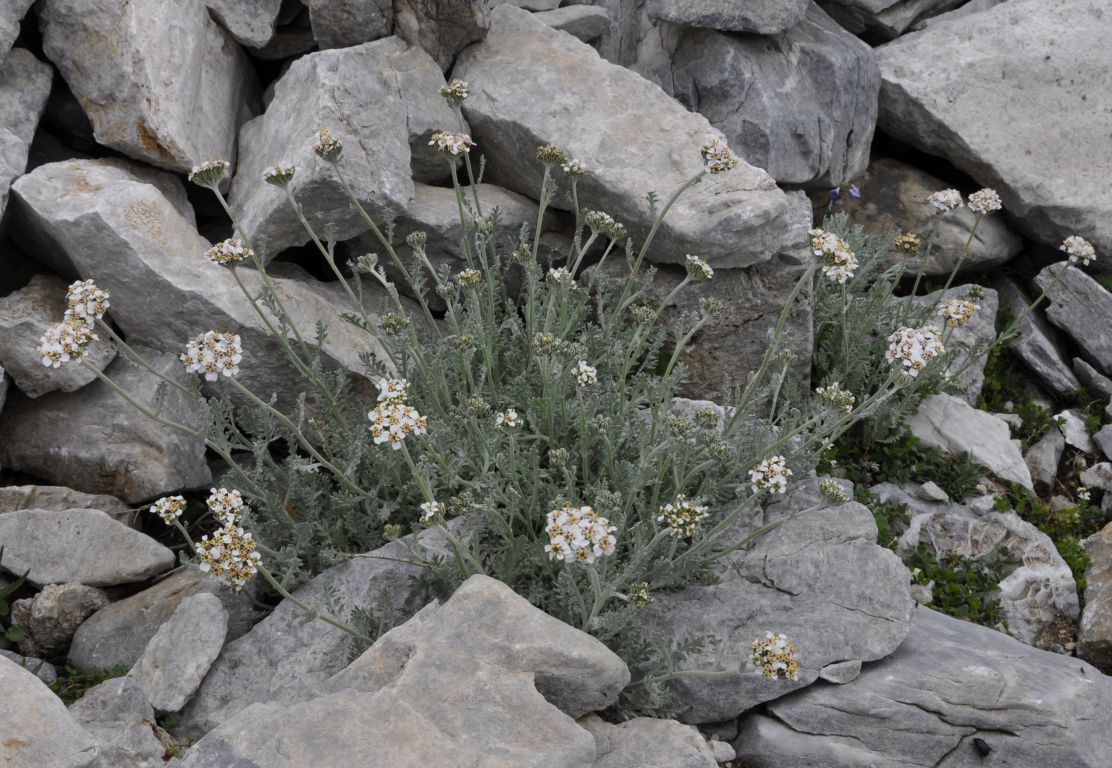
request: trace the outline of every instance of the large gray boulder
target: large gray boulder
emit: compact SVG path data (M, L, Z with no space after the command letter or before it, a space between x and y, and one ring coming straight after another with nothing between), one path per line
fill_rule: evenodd
M274 95L264 114L244 126L240 138L240 166L231 188L231 201L243 226L268 259L290 247L311 241L285 197L284 191L263 182L263 172L276 163L294 164L296 173L288 188L302 205L307 218L321 238L331 226L337 239L346 239L369 229L358 213L352 208L335 171L312 153L319 129L326 128L344 144L341 168L356 198L381 227L383 215L404 211L414 196L413 179L432 182L449 174L446 163L427 142L436 129L456 130L456 118L437 91L445 83L441 70L425 51L394 37L350 48L318 52L298 59L276 84Z
M237 130L252 114L259 88L247 57L210 16L203 0L184 0L168 3L157 0L133 0L123 5L85 0L48 0L38 6L45 53L56 66L87 113L99 143L151 164L179 171L218 157L234 162Z
M313 36L321 50L354 46L390 35L394 20L394 0L304 0L309 10Z
M1018 254L1022 245L1021 239L1011 232L1000 214L985 216L977 226L975 236L969 240L977 216L965 207L942 214L928 204L927 196L950 185L916 167L891 159L885 158L874 161L855 181L861 192L859 200L844 194L839 202L854 224L860 224L869 234L884 235L893 232L913 232L921 237L922 243L918 254L905 256L902 252L892 256L892 264L904 258L904 275L913 276L921 270L925 276L948 276L958 263L967 241L970 249L961 264L961 271L979 271L1003 264ZM926 253L927 243L931 243L930 254Z
M1093 242L1099 254L1112 252L1112 188L1105 182L1112 170L1112 153L1107 152L1108 132L1104 115L1112 105L1112 70L1105 41L1112 30L1112 19L1104 0L1010 0L985 12L936 22L922 32L906 36L878 49L883 77L879 123L883 131L922 150L943 157L1000 194L1011 221L1035 240L1056 246L1068 235L1078 234Z
M166 749L153 730L157 727L154 709L146 700L139 682L129 675L109 679L91 688L76 702L70 706L69 712L92 738L97 747L98 757L91 768L161 768Z
M50 275L42 274L33 277L30 283L19 290L0 298L0 362L21 392L32 398L54 391L72 392L97 379L97 374L80 364L71 362L56 368L43 366L40 350L41 337L50 325L61 322L67 306L67 282ZM98 332L98 338L87 346L81 360L101 372L116 355L116 348L103 332Z
M997 417L973 407L960 398L945 394L925 396L916 412L908 421L908 427L912 434L927 444L956 455L967 451L972 461L1006 481L1018 483L1028 489L1032 488L1031 476L1019 448L1011 440L1008 424Z
M4 126L0 133L0 216L5 212L11 183L23 173L26 167L31 142L50 93L53 72L49 66L24 49L16 49L8 53L5 46L0 45L0 126ZM0 19L4 15L0 9Z
M772 39L749 35L733 35L707 30L690 31L683 36L673 56L673 93L686 107L701 114L726 135L731 147L750 163L767 171L777 182L827 188L847 183L866 170L877 114L877 100L880 88L880 71L873 49L840 27L812 2L804 19L782 35Z
M1112 376L1112 294L1079 268L1060 262L1044 268L1035 279L1036 286L1047 293L1046 315L1053 324L1061 329L1072 338L1100 372ZM1066 270L1059 280L1055 280L1061 270Z
M114 519L128 526L133 525L135 514L132 509L115 497L101 494L88 494L68 488L57 486L24 485L26 486L7 486L0 488L0 514L23 509L37 509L62 510L74 508L97 509L107 514Z
M274 36L277 22L283 5L282 0L205 0L205 4L214 17L237 42L252 48L261 48L267 45Z
M711 747L696 728L671 720L637 717L614 726L593 714L581 719L578 724L593 735L596 746L596 758L592 768L716 768L717 764Z
M547 25L570 34L580 40L590 43L598 39L606 33L610 26L609 14L605 8L588 5L569 5L560 8L534 13L536 17Z
M844 27L855 34L863 35L871 39L890 40L899 36L909 29L916 28L927 19L954 9L967 0L819 0L821 5Z
M718 642L686 657L680 669L710 671L719 666L728 670L749 659L753 640L769 631L787 635L796 644L800 667L797 681L767 679L755 671L717 676L678 676L673 682L673 693L686 709L678 715L683 722L706 723L728 720L755 706L816 682L826 667L848 661L872 661L887 656L905 639L913 606L906 569L893 552L876 544L877 528L871 512L861 504L854 502L786 518L781 525L757 541L737 568L723 566L718 583L657 595L655 605L641 613L645 633L663 636L678 643L687 638L710 636ZM796 513L805 502L792 501Z
M20 31L20 22L35 0L5 0L0 6L0 62L7 55Z
M174 553L151 538L112 519L99 510L75 509L56 511L31 509L0 515L0 541L5 542L3 569L20 574L28 570L28 582L41 585L74 582L91 586L111 586L141 581L169 569L174 563Z
M410 44L419 46L429 53L442 69L447 69L460 51L470 44L483 39L490 26L490 0L396 0L394 6L396 34Z
M97 756L97 749L89 734L82 729L67 711L62 701L33 674L6 658L0 656L0 688L4 693L4 703L0 710L0 762L6 768L82 768L92 765Z
M452 74L470 82L473 90L463 106L478 146L473 152L484 154L492 180L527 196L537 195L544 170L535 157L537 146L554 143L586 166L587 174L578 184L580 205L605 211L627 226L637 241L646 237L651 221L646 194L654 190L661 204L703 168L699 148L722 135L704 117L687 111L656 86L629 70L606 62L591 47L538 21L525 11L503 4L492 11L492 27L485 40L462 53ZM660 228L648 257L657 262L682 263L687 252L702 255L716 267L740 267L766 261L782 247L788 202L768 174L741 161L734 170L705 178L679 198ZM561 196L552 204L566 209L570 203ZM566 179L558 173L558 183L566 188Z
M575 715L613 702L630 677L623 662L596 640L538 611L506 586L485 576L473 576L442 606L433 605L385 635L353 663L324 683L315 697L304 697L296 703L258 703L236 711L189 750L181 768L200 768L218 764L265 765L269 768L292 768L309 764L402 768L436 765L448 768L482 765L486 768L580 768L593 764L597 750L592 736L542 692L553 690L578 694L570 713Z
M743 4L729 0L649 0L646 4L649 15L664 21L721 31L750 32L762 35L777 35L792 29L804 18L811 0L752 0Z
M135 504L176 491L204 487L212 481L202 440L159 423L140 412L107 383L99 380L73 393L54 392L32 400L17 394L10 397L0 418L0 432L8 437L0 443L0 464L93 494L109 494ZM164 389L159 417L195 429L200 418L198 402L178 391L164 386L162 376L183 382L187 375L176 355L159 353L146 347L135 347L161 375L156 375L123 358L117 358L105 370L105 375L137 401L151 407Z
M1040 309L1024 313L1031 301L1016 280L1006 275L996 279L993 284L999 296L1001 307L1005 309L1010 317L1019 320L1018 334L1009 344L1009 349L1018 356L1046 387L1060 395L1069 395L1081 388L1081 382L1070 367L1056 333L1043 316Z
M986 765L1104 768L1112 751L1112 734L1106 726L1112 701L1112 683L1093 667L1075 658L1033 649L1001 633L920 607L916 610L909 637L891 656L865 668L856 680L845 685L817 685L769 704L763 713L744 716L735 746L741 759L752 768L862 768L873 765L888 768L979 768Z
M78 583L48 584L32 598L25 598L12 604L11 624L26 629L26 635L20 643L21 650L28 656L57 656L65 651L78 627L92 614L107 605L108 599L103 590Z
M1086 539L1082 544L1090 559L1085 571L1084 608L1078 630L1077 655L1107 673L1112 673L1112 523Z

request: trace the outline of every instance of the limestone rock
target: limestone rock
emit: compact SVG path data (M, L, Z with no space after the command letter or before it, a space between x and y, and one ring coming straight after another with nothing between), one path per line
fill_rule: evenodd
M143 580L168 569L174 562L174 553L152 539L112 519L99 510L75 509L56 511L30 509L0 515L0 539L5 543L3 568L16 574L29 570L28 579L33 584L54 584L74 582L91 586L110 586Z
M776 38L728 34L707 30L695 30L684 34L673 57L673 93L686 107L701 114L725 134L732 148L753 165L765 169L777 182L828 188L850 182L867 168L880 87L880 71L873 49L840 27L813 3L804 4L808 14L801 22ZM729 3L733 8L746 9L754 4ZM693 4L676 2L687 9Z
M35 0L5 0L0 9L0 62L4 59L19 33L21 20Z
M50 93L53 72L49 66L24 49L7 50L7 46L0 44L0 124L4 129L0 134L0 216L5 212L11 183L25 171L32 139ZM3 33L4 11L0 9L0 37Z
M1035 240L1055 247L1068 235L1079 234L1094 244L1098 253L1112 253L1112 189L1105 181L1112 170L1112 155L1107 151L1108 133L1102 116L1112 105L1112 72L1104 42L1112 28L1112 19L1103 0L1010 0L982 13L935 22L922 32L904 37L878 49L883 77L878 125L887 133L922 150L943 157L1001 195L1010 220Z
M1094 443L1099 447L1105 458L1112 459L1112 424L1107 424L1092 436Z
M252 48L262 48L270 42L275 33L275 28L282 5L282 0L205 0L206 5L216 19L237 42Z
M944 394L926 396L922 401L917 412L907 422L912 434L924 442L954 454L968 452L973 462L988 469L1003 480L1018 483L1029 489L1033 488L1031 477L1018 447L1011 442L1008 425L996 417L974 408L959 398Z
M309 9L313 35L321 49L342 48L372 41L389 35L394 23L394 0L305 0L305 4Z
M73 393L53 392L33 401L18 395L11 397L0 417L0 432L10 438L0 443L0 464L58 483L66 483L87 493L108 494L136 504L172 492L206 486L212 479L201 440L168 428L140 413L105 382L99 380ZM155 401L161 379L120 356L105 369L105 375L136 400L149 405ZM160 410L160 417L196 428L198 416L196 403L179 391L167 388ZM177 356L139 347L135 348L164 376L185 380L186 374Z
M972 768L983 765L1031 766L1042 765L1102 768L1112 748L1112 735L1106 725L1112 698L1112 684L1094 668L1074 658L1034 649L991 629L963 621L921 607L916 610L907 640L890 656L866 668L857 680L842 686L814 686L768 704L764 713L744 716L735 746L742 762L754 768L860 768L864 766Z
M227 612L219 599L212 594L201 592L183 599L170 617L158 630L147 646L131 673L139 682L146 699L156 711L176 712L182 708L196 690L224 645L227 628Z
M41 680L44 684L49 685L57 679L57 672L55 666L44 660L30 657L26 657L11 651L0 649L0 655L29 671Z
M965 0L821 0L820 4L841 24L855 34L889 40L899 36L909 29L918 27L921 22L959 6Z
M862 194L858 200L843 194L841 204L853 224L860 224L868 233L881 235L893 232L913 232L922 238L919 254L905 258L904 273L912 277L921 269L926 276L948 276L957 264L968 240L971 244L961 267L962 271L987 269L1006 262L1019 253L1022 244L1020 238L1011 232L1000 215L990 215L981 220L971 241L969 237L975 221L973 212L964 207L942 214L927 204L927 196L950 185L916 167L893 159L883 158L871 163L866 171L854 180ZM903 255L893 255L892 262L896 263ZM928 241L931 245L930 254L925 253Z
M113 496L84 493L60 486L45 486L28 485L0 487L0 514L22 509L36 509L63 510L73 508L98 509L118 521L129 526L134 522L135 514L128 506Z
M609 13L605 8L591 5L570 5L563 7L541 12L534 14L536 18L552 28L566 32L580 40L589 43L599 38L606 33L609 28Z
M351 207L334 170L312 152L319 129L326 128L345 144L340 166L356 198L379 224L386 213L399 213L408 206L414 195L413 181L435 181L449 174L446 161L427 145L433 131L456 128L457 120L438 92L445 82L441 70L427 53L394 37L355 47L309 54L297 60L276 84L274 96L265 113L243 127L240 140L240 167L231 187L231 202L240 214L240 222L268 259L289 247L310 241L281 189L261 182L264 171L277 162L293 164L297 169L289 188L320 237L332 226L339 241L368 230L362 218Z
M1045 312L1050 321L1068 334L1104 374L1112 375L1112 295L1095 280L1080 269L1062 262L1045 267L1034 280L1040 290L1049 290L1047 296L1049 303ZM1054 280L1064 268L1065 273L1055 285Z
M166 750L154 733L155 712L145 698L141 686L131 675L109 679L89 689L68 711L93 739L98 749L98 759L92 768L161 768Z
M755 543L738 568L722 568L719 583L656 595L655 607L642 612L642 623L647 633L659 633L678 642L688 637L709 635L721 642L717 651L709 647L688 657L680 669L710 670L720 663L727 670L750 658L752 640L768 631L783 632L797 645L800 668L798 681L770 680L753 671L714 678L682 677L674 679L673 692L686 708L678 717L685 722L704 723L729 719L754 706L813 683L830 663L854 660L871 661L889 655L905 638L913 605L909 592L907 571L893 552L876 544L877 529L871 513L862 505L853 502L789 518Z
M1106 462L1101 462L1091 466L1080 473L1079 479L1084 486L1101 490L1107 492L1112 491L1112 463Z
M8 377L2 367L0 365L0 411L2 411L6 398L10 382L10 377Z
M459 768L480 764L487 768L580 768L594 763L595 739L538 692L547 688L591 694L592 707L614 699L629 679L625 665L599 642L539 612L503 584L483 576L473 576L442 606L433 605L382 637L356 661L325 683L317 697L291 704L259 703L236 711L189 750L181 768L196 768L222 763L288 768L310 764L403 768L431 765Z
M42 335L50 325L61 322L67 305L66 299L67 285L65 281L49 275L36 275L27 286L5 297L0 297L0 361L20 391L32 398L57 390L70 393L97 379L94 372L75 362L63 363L60 368L44 367L39 349ZM116 355L115 345L100 332L97 339L86 347L82 361L102 371Z
M974 520L958 514L937 513L915 516L900 541L900 551L909 552L923 545L939 558L956 555L969 559L977 559L1003 553L1013 556L1021 563L999 583L1001 607L1012 635L1026 644L1035 645L1041 634L1062 616L1076 618L1080 609L1072 573L1049 537L1013 513L992 512Z
M1094 449L1091 438L1086 427L1084 418L1074 409L1069 409L1054 415L1058 423L1058 429L1064 438L1067 445L1074 447L1084 453L1091 453Z
M1075 357L1072 361L1072 369L1083 387L1103 398L1112 398L1112 380L1097 371L1082 358Z
M639 717L614 725L591 714L577 722L595 738L596 756L593 768L716 768L717 764L713 751L704 737L694 727L669 720Z
M700 147L721 134L699 115L689 113L657 87L624 68L604 62L591 47L542 23L520 9L503 4L492 11L492 27L485 40L462 53L452 74L472 83L472 93L463 106L479 150L486 158L492 180L525 195L536 195L544 170L534 157L537 146L552 142L586 165L588 173L578 184L580 204L608 212L627 227L637 241L644 238L651 223L645 193L654 190L662 202L701 170ZM649 252L652 261L682 263L686 253L700 253L716 267L742 267L767 260L781 248L788 206L786 198L766 173L743 162L731 171L707 177L680 197L665 219ZM568 202L559 197L553 206L568 208Z
M1049 490L1055 487L1058 470L1065 448L1065 439L1059 430L1050 429L1030 448L1024 458L1036 487Z
M721 31L750 32L762 35L776 35L791 30L804 19L810 4L809 0L757 0L753 2L739 3L728 0L648 0L647 7L650 16L669 22Z
M993 284L999 296L1001 305L1012 318L1021 318L1018 328L1018 335L1009 345L1009 349L1019 357L1045 386L1060 395L1068 395L1080 388L1081 383L1067 362L1057 335L1038 310L1022 314L1031 301L1013 278L1005 276L997 279Z
M1112 672L1112 523L1084 540L1083 545L1090 558L1085 574L1086 587L1084 594L1085 606L1078 629L1077 655L1107 673Z
M433 57L441 69L447 69L457 54L468 45L484 38L490 26L490 0L396 0L394 8L397 35L411 44L420 46Z
M0 764L8 768L84 768L91 765L98 755L91 737L74 721L59 698L31 673L6 658L0 658L0 688L4 693L4 706L0 708Z
M845 684L854 680L859 676L863 665L861 660L857 659L852 661L836 662L823 667L819 674L819 678L824 681L836 684Z
M65 651L77 629L88 617L108 603L107 597L103 590L77 583L48 584L32 598L17 601L13 605L12 624L25 628L27 635L20 645L27 655L55 657Z

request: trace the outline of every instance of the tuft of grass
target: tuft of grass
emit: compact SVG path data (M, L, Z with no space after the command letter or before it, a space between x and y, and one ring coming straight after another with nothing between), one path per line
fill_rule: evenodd
M915 583L924 585L933 582L933 608L954 617L995 628L1007 626L999 601L999 584L1014 561L1003 557L970 559L955 555L939 559L928 547L921 545L905 558L905 562L912 571Z
M128 667L124 665L117 665L109 669L80 671L68 666L55 682L50 684L49 688L68 706L79 700L92 688L110 679L124 676L129 672Z

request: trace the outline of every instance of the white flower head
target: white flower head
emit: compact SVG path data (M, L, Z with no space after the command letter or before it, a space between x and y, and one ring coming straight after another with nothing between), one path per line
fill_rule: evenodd
M597 368L590 366L585 360L579 360L577 364L572 370L573 373L579 386L583 387L595 384L597 383Z
M586 167L579 160L568 157L561 166L564 172L576 180L586 175Z
M83 323L92 329L96 320L102 318L110 306L110 294L96 286L92 279L77 281L68 286L67 295L67 308L64 314L64 320Z
M990 188L985 188L973 193L969 196L967 205L973 211L978 214L985 215L1002 209L1002 202L997 192Z
M809 231L813 254L820 260L822 273L829 279L837 283L844 285L848 279L852 277L859 265L855 254L841 237L834 233L817 228Z
M240 336L228 332L209 331L196 337L188 343L185 351L180 357L188 373L201 373L207 381L217 381L221 375L232 377L239 373L239 364L242 359L242 349Z
M511 429L521 427L523 422L515 408L507 408L506 410L498 413L495 418L497 428Z
M264 171L263 176L265 182L272 185L282 187L287 186L295 175L295 166L287 163L276 163Z
M68 320L49 326L41 338L39 350L44 367L58 368L64 363L81 359L84 355L89 344L99 338L90 327L79 321Z
M721 139L715 138L701 148L701 153L704 164L704 169L707 173L716 174L730 170L736 167L738 163L738 159Z
M550 542L543 549L551 560L561 560L567 563L577 562L591 565L601 557L612 554L616 549L615 526L610 525L608 519L601 516L590 506L574 506L566 502L562 507L550 511L547 516L546 532Z
M556 285L573 291L576 287L575 279L571 272L565 267L559 267L557 268L550 268L547 273L547 280Z
M1092 261L1096 259L1096 253L1094 247L1082 237L1075 235L1071 235L1065 239L1059 249L1068 254L1069 262L1074 263L1081 262L1083 266L1088 266Z
M321 128L318 132L316 143L313 146L313 150L316 155L327 162L332 163L338 162L342 154L343 148L342 140L337 137L332 136L327 129Z
M769 632L753 641L751 661L762 673L765 678L794 680L798 679L799 664L795 645L784 634L776 634Z
M712 267L702 258L689 254L685 256L685 264L688 275L695 281L703 281L712 279L714 272Z
M962 197L959 191L951 188L932 193L928 198L928 203L938 210L943 212L952 210L962 206L963 202Z
M673 538L689 538L693 536L699 523L709 517L709 507L700 504L680 493L672 502L660 506L657 521L662 523L671 529L670 533Z
M207 161L193 167L188 174L188 180L200 186L206 186L210 187L215 186L223 179L229 166L228 161L221 159Z
M236 523L228 523L210 535L204 535L196 545L196 554L200 570L210 574L236 592L243 587L249 579L257 573L261 558L252 535Z
M818 387L815 391L817 395L835 409L848 413L853 411L856 400L855 396L850 392L841 386L839 382L836 381L824 387Z
M1091 493L1089 488L1082 486L1078 488L1076 494L1077 498L1082 501L1087 502L1091 500Z
M792 470L786 466L786 458L781 455L775 455L763 460L749 472L752 490L756 492L767 490L771 493L778 494L786 493L788 480L793 474Z
M470 136L466 134L446 131L436 131L432 136L428 144L434 147L443 155L451 157L457 157L469 153L475 143Z
M207 507L218 521L225 525L237 523L247 507L239 491L222 488L211 488L209 497L206 501Z
M475 269L471 268L467 268L456 274L456 279L460 286L466 289L473 288L479 285L482 279L482 273Z
M950 327L960 327L970 321L980 306L976 303L967 299L954 298L944 301L940 307L939 313Z
M160 498L150 507L148 511L159 516L163 520L166 525L171 525L174 521L180 517L186 506L186 502L184 498L179 495Z
M466 100L470 94L471 89L467 82L458 78L452 78L448 83L439 89L440 96L446 100L451 106L458 106Z
M436 517L445 515L446 507L444 503L435 501L425 501L418 506L421 512L420 519L422 523L431 523Z
M427 434L427 419L407 403L408 383L405 379L390 379L380 383L379 403L367 415L371 423L369 427L376 445L387 443L395 450L401 450L406 436Z
M206 251L205 255L212 262L221 265L233 265L253 257L253 251L236 238L229 238L216 244Z
M945 350L939 331L931 326L917 329L904 326L888 337L890 344L885 356L890 362L900 365L907 376L914 377L932 360L944 354Z

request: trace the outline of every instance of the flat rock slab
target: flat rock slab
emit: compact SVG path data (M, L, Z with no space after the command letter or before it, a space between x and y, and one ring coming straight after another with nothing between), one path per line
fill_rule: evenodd
M817 685L769 704L765 713L744 716L735 746L743 763L754 768L858 768L869 765L890 768L974 768L986 765L1104 768L1112 751L1112 734L1107 727L1112 698L1112 683L1096 669L1079 659L1034 649L991 629L963 621L921 607L916 610L909 637L891 656L867 667L856 680L845 685Z
M63 511L23 510L0 515L0 540L5 544L3 568L16 574L29 570L28 580L39 585L73 582L91 586L110 586L143 580L169 569L175 560L173 552L147 536L112 519L99 510L72 509Z
M261 48L267 45L275 35L275 28L282 6L282 0L205 0L205 4L222 26L237 42L252 48Z
M92 738L98 749L99 759L93 768L159 768L164 765L163 758L167 750L155 735L156 717L154 710L146 700L139 682L130 675L109 679L90 689L68 709L70 713Z
M170 617L158 630L147 646L131 673L138 679L146 699L158 712L178 712L196 690L224 645L228 620L227 612L218 597L209 593L201 592L183 599Z
M819 0L819 4L825 9L847 29L855 34L866 34L870 40L876 38L890 40L899 36L909 29L918 28L920 23L961 5L966 0Z
M866 170L877 116L877 101L880 89L880 69L873 49L841 27L811 2L804 19L770 42L769 38L701 30L684 33L673 55L672 78L674 95L688 108L703 115L726 136L732 148L749 163L767 171L777 182L826 188L846 184ZM731 3L735 8L746 9L750 3Z
M97 142L155 166L182 171L209 160L221 158L234 162L236 134L241 124L251 117L259 88L247 57L211 17L203 0L132 0L122 6L90 0L48 0L38 7L45 54L57 67L89 117Z
M50 93L53 73L49 65L42 62L25 49L17 49L7 52L6 46L0 45L0 128L0 216L4 213L7 204L10 186L25 170L31 142ZM0 20L5 12L0 9Z
M1112 523L1083 541L1083 545L1090 558L1085 574L1086 586L1084 594L1085 606L1078 630L1078 655L1107 673L1112 672Z
M657 19L673 23L722 31L751 32L763 35L776 35L792 29L803 19L810 4L808 0L752 0L742 3L725 0L649 0L647 7L648 14Z
M728 720L757 705L814 683L824 668L833 663L852 660L871 661L887 656L903 641L914 604L909 593L907 570L893 552L876 544L877 529L872 515L864 505L852 502L842 506L813 511L788 519L757 542L739 568L723 568L718 584L685 588L678 592L656 596L656 607L642 611L644 629L649 636L660 633L677 643L689 637L712 636L721 643L717 650L710 647L690 655L680 668L696 670L731 669L750 658L752 641L767 632L785 633L797 646L800 668L797 681L767 679L755 671L715 677L677 677L672 690L685 709L677 716L686 723L707 723Z
M324 684L320 692L291 704L260 703L229 713L228 718L189 749L181 768L206 768L213 765L264 765L268 768L300 768L305 765L359 765L368 768L415 768L434 765L452 768L480 765L491 768L582 768L595 762L595 739L542 694L545 689L575 694L578 706L606 706L630 680L623 662L596 640L538 611L504 584L482 576L472 576L443 606L430 605L405 624L387 633L352 664Z
M1112 30L1112 13L1104 0L1011 0L982 13L935 21L924 32L908 35L878 49L882 72L879 125L888 134L948 160L986 186L998 190L1012 221L1036 241L1056 246L1068 235L1079 234L1093 243L1100 254L1112 253L1112 188L1106 182L1112 171L1112 156L1106 115L1112 107L1112 53L1106 43Z
M670 720L639 717L614 725L593 715L580 719L579 724L594 736L597 753L593 768L717 768L713 750L699 731L693 727Z
M0 514L23 509L65 510L73 508L96 509L104 512L114 519L131 527L137 514L123 502L115 497L101 494L89 494L60 486L48 486L26 485L24 486L7 486L0 488Z
M1112 294L1082 270L1063 262L1046 267L1035 278L1036 287L1047 292L1049 304L1045 309L1048 319L1072 338L1103 374L1112 376ZM1056 280L1061 270L1066 271Z
M392 0L304 0L309 10L313 36L321 49L342 48L372 41L389 35L393 26L394 12Z
M468 45L484 38L490 26L490 0L395 0L394 9L397 35L411 44L421 47L431 55L441 69L450 67L455 56Z
M917 411L908 421L908 427L912 434L924 442L956 455L968 451L973 462L989 470L1003 480L1018 483L1028 489L1032 489L1032 480L1020 450L1011 440L1008 424L997 417L972 407L963 400L951 395L940 394L924 397Z
M1019 318L1018 335L1009 345L1009 349L1016 354L1044 385L1060 395L1069 395L1081 388L1081 382L1068 363L1057 334L1043 316L1040 308L1024 314L1025 308L1030 305L1031 300L1016 281L1010 277L1002 276L992 283L997 291L1001 304L1012 318Z
M473 91L463 106L478 147L471 152L484 154L493 181L533 198L538 194L544 169L534 156L538 146L554 143L586 166L587 174L577 185L580 205L605 211L629 228L636 240L644 239L652 222L645 194L655 190L661 204L703 168L699 148L722 135L702 116L688 112L655 85L631 71L603 60L593 48L544 24L518 8L503 4L492 11L492 27L485 40L462 52L452 73L470 83ZM766 261L782 247L788 203L768 174L742 161L731 171L706 178L678 199L658 232L648 258L660 262L683 263L685 253L701 254L716 267L738 267ZM561 197L553 205L566 208L570 204ZM561 187L568 182L558 174Z
M84 768L91 765L97 757L97 750L91 737L73 719L60 699L33 674L6 658L0 656L0 688L4 693L4 703L0 710L0 762L6 768Z

